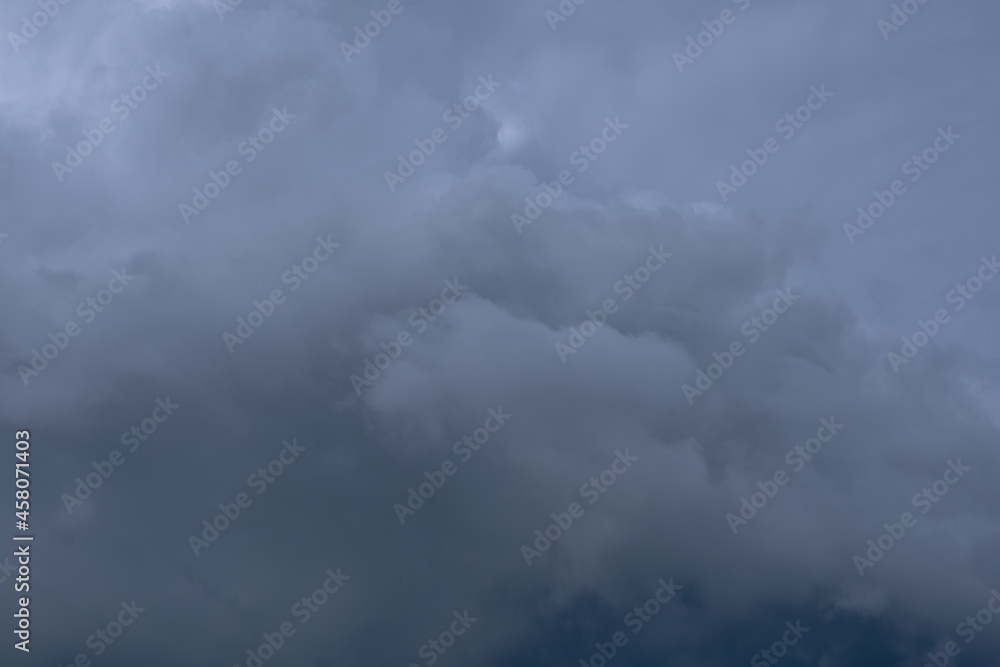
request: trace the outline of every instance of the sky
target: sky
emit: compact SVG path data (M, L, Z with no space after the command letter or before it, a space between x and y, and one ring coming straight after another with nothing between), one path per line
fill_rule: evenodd
M0 555L5 665L213 665L586 666L989 667L1000 653L1000 453L1000 290L995 189L997 82L996 3L763 0L678 1L512 0L506 2L257 0L15 0L0 7L0 431L5 442L0 487L11 539Z

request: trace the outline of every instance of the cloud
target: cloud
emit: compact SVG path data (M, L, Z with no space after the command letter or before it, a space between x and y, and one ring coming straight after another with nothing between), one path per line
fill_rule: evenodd
M677 73L670 56L725 7L584 4L553 33L538 2L485 6L402 2L400 12L348 63L340 47L384 5L244 2L220 18L208 2L69 3L0 70L0 233L0 419L7 433L30 428L32 445L33 609L37 660L69 664L79 652L105 664L246 664L247 654L290 617L298 628L273 658L318 666L336 662L428 664L427 649L463 610L479 619L438 659L487 665L579 664L623 627L631 640L613 658L623 664L717 664L750 660L799 619L810 628L783 661L826 665L923 664L996 587L997 502L996 289L987 285L918 356L895 374L885 357L999 246L988 178L996 141L983 119L991 5L927 6L887 43L875 24L891 7L753 2L694 64ZM962 131L964 139L853 247L841 228L942 125ZM837 94L725 204L715 187L816 84ZM63 501L167 395L184 406L70 515ZM491 73L502 83L392 192L383 177ZM908 510L919 522L861 578L851 559ZM187 539L244 491L254 502L196 558ZM624 619L670 577L684 587L634 638ZM528 568L521 549L576 501L584 513ZM258 497L248 482L292 438L308 449ZM86 641L134 599L147 611L100 655ZM301 626L291 610L340 567L352 579ZM682 390L738 340L746 350L692 406ZM924 515L914 501L959 456L972 470ZM402 526L394 508L449 460L457 469ZM789 480L735 536L727 519L781 470ZM106 118L116 125L62 181L52 169ZM566 169L574 178L520 233L512 220ZM490 408L513 417L467 460L455 444L482 427ZM800 469L786 457L814 437L822 418L845 427ZM142 83L151 66L170 74L123 118L111 106ZM79 308L107 286L113 269L136 277L90 320ZM986 665L999 646L988 630L962 651L963 665ZM592 159L579 157L617 116L629 126ZM639 461L610 485L600 476L626 448ZM786 288L800 297L772 323L765 314ZM52 359L43 349L71 323L80 329ZM195 188L210 201L187 224L178 207L195 203ZM230 353L223 334L236 332L242 317L253 330ZM309 264L319 238L340 245L329 259ZM11 31L36 5L0 11ZM265 132L277 108L295 116L281 132ZM212 197L204 187L224 171L232 178ZM284 300L269 314L258 305L276 290ZM671 256L653 271L646 259L660 247Z

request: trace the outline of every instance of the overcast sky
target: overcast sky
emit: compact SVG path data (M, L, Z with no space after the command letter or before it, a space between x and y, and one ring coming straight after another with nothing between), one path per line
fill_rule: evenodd
M1000 455L1000 279L996 194L998 11L994 2L725 0L668 2L591 0L421 1L220 0L9 1L0 8L0 432L5 443L0 500L14 529L15 432L30 430L31 652L17 651L8 614L4 665L196 666L351 665L538 667L607 665L889 667L995 666L1000 649ZM16 610L14 556L0 556L4 613Z

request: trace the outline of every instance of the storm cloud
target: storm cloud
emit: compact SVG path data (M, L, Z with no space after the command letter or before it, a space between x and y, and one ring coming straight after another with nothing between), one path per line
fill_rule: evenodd
M15 649L16 543L0 559L10 665L460 665L815 665L821 667L987 667L1000 655L1000 490L998 486L1000 246L995 207L997 8L990 3L740 0L694 3L528 2L137 0L96 3L16 0L0 9L0 371L0 430L7 442L0 497L14 514L16 432L30 431L31 653Z

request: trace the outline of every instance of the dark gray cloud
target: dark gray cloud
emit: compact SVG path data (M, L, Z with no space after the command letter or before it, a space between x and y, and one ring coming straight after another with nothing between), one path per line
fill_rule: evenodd
M996 51L991 4L896 3L918 11L890 33L892 2L583 3L558 23L559 2L502 4L259 2L147 0L61 6L31 38L7 39L0 77L0 363L0 425L10 445L0 496L13 499L14 432L31 429L32 654L8 648L11 663L70 665L82 653L95 664L244 664L268 637L281 648L263 664L578 665L603 649L611 665L787 664L920 667L955 642L949 664L991 666L1000 647L988 602L1000 586L998 505L996 283L983 279L1000 247L992 199ZM16 35L41 5L24 1L0 9L0 24ZM875 202L886 209L860 232L848 228ZM133 621L112 644L98 637L120 618ZM669 603L652 605L662 581L681 586ZM381 20L377 35L346 50L368 22ZM511 416L483 441L485 430L491 410ZM4 609L15 610L14 577L6 576ZM897 532L882 555L870 546Z

